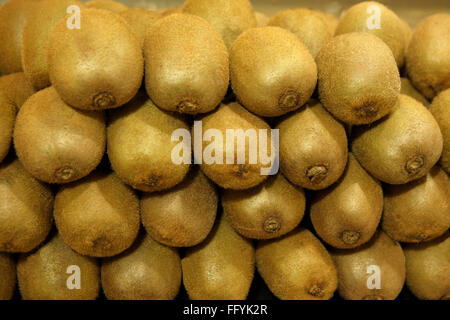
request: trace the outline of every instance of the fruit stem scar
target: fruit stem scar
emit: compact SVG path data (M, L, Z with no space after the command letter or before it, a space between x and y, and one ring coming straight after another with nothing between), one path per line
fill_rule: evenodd
M282 225L281 220L277 217L275 217L271 216L266 219L263 224L263 230L269 233L274 233L280 230Z
M308 293L309 294L315 297L322 297L324 294L323 290L321 285L317 284L314 284L309 288Z
M300 101L300 94L296 91L292 89L287 89L280 97L278 101L278 106L283 109L291 109L297 107Z
M370 101L363 103L363 106L356 109L356 115L361 118L370 118L374 117L378 114L379 110L376 104L376 103Z
M243 177L244 175L244 174L248 173L248 169L246 165L244 164L240 164L233 174L238 177Z
M327 177L328 173L328 168L324 165L317 165L309 168L308 169L306 173L306 177L314 184L317 184L321 182Z
M198 104L190 99L184 99L178 104L176 108L178 112L183 113L193 114L198 113L199 108Z
M417 174L422 168L424 166L425 162L425 157L422 155L417 155L410 157L407 161L405 165L405 170L406 170L408 174L413 175Z
M116 104L116 100L114 96L111 94L107 92L103 92L94 96L92 105L96 108L106 108L114 106Z
M344 243L349 245L354 244L359 240L361 236L360 232L354 231L346 230L342 232L340 236L341 239Z
M66 181L70 179L75 175L75 171L72 167L68 166L67 166L59 168L55 172L55 177L59 180Z

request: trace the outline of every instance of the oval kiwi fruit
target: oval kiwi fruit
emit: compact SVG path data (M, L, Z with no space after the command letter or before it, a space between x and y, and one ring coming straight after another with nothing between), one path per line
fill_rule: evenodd
M256 257L257 269L272 293L282 300L327 300L331 298L338 286L337 277L337 272L330 255L318 239L308 230L300 228L279 239L264 241L259 242L256 251Z
M149 234L157 241L168 246L175 247L192 247L202 242L210 232L214 224L218 206L218 195L214 185L208 180L196 166L179 185L167 191L155 193L146 193L142 195L141 203L142 217L142 223Z
M120 12L120 16L123 17L132 28L138 39L140 43L142 48L144 48L145 39L147 30L152 24L162 17L161 13L155 11L149 10L142 8L131 8L124 11Z
M17 155L24 166L30 173L38 179L48 183L68 183L83 178L96 168L104 155L106 140L104 112L84 111L73 109L62 101L53 87L49 87L36 93L27 100L18 113L14 131L14 143Z
M282 115L299 108L304 105L313 93L317 82L317 68L314 60L307 48L294 34L282 28L269 26L271 27L253 28L243 33L233 44L230 51L230 64L231 86L239 101L250 111L260 116L273 117Z
M441 156L440 163L441 167L448 173L450 174L450 89L447 89L439 94L433 101L430 107L431 112L438 123L442 133L444 141L443 151Z
M12 159L9 157L0 166L0 251L13 252L28 252L37 247L40 243L44 241L50 231L52 224L53 195L49 187L38 181L28 173L17 159Z
M0 277L2 280L0 284L0 300L9 300L13 298L14 293L16 285L16 262L11 254L5 253L0 252Z
M343 175L337 183L328 189L314 193L311 200L310 215L313 226L321 239L333 247L342 249L355 248L369 241L375 233L379 224L381 218L383 207L383 192L380 183L370 176L360 165L350 152L347 167Z
M394 241L382 231L378 231L369 242L355 249L345 250L342 249L331 251L332 256L338 270L339 280L339 286L338 290L339 294L343 299L350 300L395 300L400 293L404 285L406 273L405 266L405 256L402 249L398 243ZM376 286L376 279L379 279L379 287Z
M431 240L440 236L450 228L450 180L446 173L436 165L425 177L403 185L386 185L384 189L385 193L384 204L384 210L382 224L383 229L391 238L400 242L419 242Z
M79 109L96 110L116 108L130 101L137 93L141 85L143 77L144 63L142 51L139 41L129 25L125 20L113 12L97 9L83 9L80 14L81 29L68 29L64 18L54 28L50 36L48 47L48 70L51 82L61 98L68 104Z
M175 298L179 291L181 283L181 262L180 257L176 249L167 247L158 243L148 235L140 235L132 247L120 255L110 258L102 259L101 276L103 290L107 298L111 300L171 300Z
M222 40L215 30L209 25L207 21L197 16L186 14L173 14L155 22L147 31L144 49L146 66L145 83L148 95L157 106L165 110L191 114L205 113L215 109L226 95L229 83L229 58L227 50Z
M257 20L252 5L249 0L217 0L213 1L207 0L186 0L183 7L183 12L199 16L207 20L220 35L223 39L228 49L230 48L233 43L241 33L249 29L257 26Z
M98 263L95 259L78 254L69 247L58 234L54 234L51 239L36 251L28 254L22 254L19 259L17 265L17 276L21 295L23 300L95 300L99 294L100 284L100 268ZM71 285L80 285L79 289L71 289ZM75 279L79 276L78 280Z
M421 178L427 174L439 159L442 152L443 144L442 134L436 121L428 110L421 103L410 97L401 94L393 111L388 117L371 126L353 127L353 139L351 145L352 152L364 168L377 179L390 184L403 184Z
M182 260L183 283L191 300L245 300L248 294L254 275L255 252L252 243L238 234L234 230L225 217L223 215L217 222L213 230L204 242L197 246L188 249L185 256Z
M399 73L394 57L388 46L376 36L370 34L356 32L343 34L335 37L324 46L316 57L318 69L318 84L320 100L326 109L338 119L346 123L355 125L368 124L382 118L391 112L399 96L401 85Z
M450 52L450 14L439 13L428 17L420 22L415 29L406 56L406 70L411 81L416 88L425 96L429 99L433 98L442 91L450 88Z
M403 78L402 76L401 81L401 94L407 95L415 99L421 103L425 106L428 107L430 103L429 102L420 92L416 90L408 78Z
M276 177L271 177L262 184L252 189L242 191L224 190L221 195L224 212L234 229L244 237L256 239L268 239L277 238L293 230L300 222L304 215L306 199L303 190L290 184L280 173Z
M128 7L122 3L116 1L110 0L90 0L85 3L86 6L90 8L102 9L114 12L115 13L120 13L125 11L128 10Z
M182 181L189 170L190 164L175 164L172 160L171 154L177 143L171 140L172 133L178 129L190 130L182 115L168 113L160 109L141 91L132 101L125 106L111 112L107 130L108 144L108 155L113 169L122 180L136 189L147 192L161 191L173 187Z
M292 183L308 189L317 190L326 188L337 181L344 171L346 166L348 155L348 142L344 126L336 120L323 108L321 104L314 100L310 100L304 108L283 118L276 128L279 129L280 141L280 167L282 172Z

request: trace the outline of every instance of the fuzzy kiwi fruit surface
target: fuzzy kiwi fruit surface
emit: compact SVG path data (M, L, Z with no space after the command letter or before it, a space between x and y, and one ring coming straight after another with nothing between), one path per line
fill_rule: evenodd
M304 105L313 93L317 82L317 66L306 46L292 33L279 27L270 26L261 28L254 28L244 32L233 44L230 51L230 64L231 86L239 101L250 111L260 116L273 117L282 115L299 108Z
M284 175L293 183L307 189L317 190L326 188L337 181L344 171L346 166L348 155L348 144L347 137L344 126L340 122L336 120L325 110L321 104L314 100L310 100L304 108L283 118L276 128L279 129L280 141L280 168Z
M439 94L433 101L430 107L431 112L438 123L442 133L444 141L444 145L443 150L440 161L440 165L446 172L450 174L450 89L447 89Z
M202 242L210 232L214 224L218 206L218 195L215 187L198 168L194 168L188 175L179 185L167 191L143 194L141 202L142 218L142 222L145 228L152 238L161 243L173 247L192 247Z
M100 284L100 267L97 261L93 258L82 256L71 249L57 233L51 237L49 241L39 248L38 250L28 254L22 254L19 258L17 265L17 276L21 295L23 300L95 300L99 294Z
M427 174L440 158L443 146L443 138L437 122L427 108L411 97L401 94L393 111L387 118L380 121L371 126L361 126L353 128L353 137L351 145L352 152L363 167L377 179L390 184L403 184L421 178Z
M49 87L31 96L22 107L17 115L14 133L14 143L17 155L24 166L30 173L38 179L48 183L68 183L83 178L96 168L103 156L106 142L105 119L103 112L75 110L62 101L53 87Z
M161 13L155 11L149 10L142 8L131 8L124 11L120 12L120 16L122 16L132 28L140 43L142 48L144 48L145 39L147 30L152 24L162 17Z
M182 260L183 283L191 300L246 300L254 276L255 262L255 253L252 243L235 232L224 215L217 222L213 230L204 242L197 246L188 249L185 256Z
M0 277L2 280L0 283L0 300L9 300L13 298L14 293L16 285L16 263L13 256L11 254L5 253L0 252Z
M338 119L349 124L358 125L371 123L389 114L392 110L400 93L401 83L398 69L393 55L388 46L376 36L365 33L356 32L343 34L335 37L324 46L316 57L318 69L319 96L323 106Z
M414 87L408 78L403 78L402 76L401 81L401 94L407 95L415 99L421 103L425 106L428 107L430 103L429 102L422 94L418 91Z
M111 0L92 0L85 3L88 8L104 9L105 10L111 11L115 13L120 13L125 11L129 9L128 8L127 6L119 2Z
M337 272L330 255L320 241L308 230L300 228L279 239L275 239L259 242L256 251L256 257L257 269L272 293L282 300L327 300L331 298L337 288Z

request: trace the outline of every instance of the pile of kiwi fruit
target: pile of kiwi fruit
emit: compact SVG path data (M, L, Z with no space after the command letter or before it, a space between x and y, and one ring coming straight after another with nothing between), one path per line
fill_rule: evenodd
M287 300L394 300L404 295L429 300L450 299L450 14L443 12L428 16L413 27L381 2L365 1L331 14L308 8L293 8L280 12L257 12L249 0L187 0L180 7L155 9L129 7L116 0L7 0L0 8L0 248L0 299L51 300L170 300L180 298L196 300L244 300L252 297L251 286L257 281L265 283L266 297ZM374 7L380 21L375 28L371 24ZM257 132L257 143L250 142L252 132ZM212 147L223 143L226 153Z

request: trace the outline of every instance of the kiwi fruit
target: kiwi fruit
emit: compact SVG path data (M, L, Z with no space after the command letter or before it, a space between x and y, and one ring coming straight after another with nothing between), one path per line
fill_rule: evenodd
M337 181L344 171L346 166L348 155L348 142L344 126L336 120L315 100L310 100L305 107L283 118L276 128L279 129L280 141L280 168L284 175L294 184L308 189L317 190L323 189L328 187Z
M231 224L237 232L247 238L258 239L268 239L277 238L291 231L298 226L304 215L306 199L303 189L291 185L280 173L271 177L262 184L252 189L243 191L223 190L221 195L224 212Z
M81 12L81 29L68 29L64 18L55 27L51 33L48 45L48 70L51 82L63 101L70 105L79 109L90 110L96 110L116 108L130 101L137 93L142 83L144 66L142 48L136 36L126 20L112 12L99 9L86 9Z
M337 272L330 255L320 241L309 231L303 228L300 228L279 239L260 241L256 250L256 257L257 269L272 293L279 298L283 300L327 300L331 298L338 286L337 277Z
M439 94L433 101L431 105L430 110L434 117L438 123L442 133L444 141L444 145L442 155L440 161L440 165L446 172L450 174L450 89L447 89Z
M317 82L317 68L313 58L304 44L292 33L279 27L270 26L261 28L254 28L244 32L233 44L230 51L230 63L231 85L233 90L241 104L250 111L260 116L269 117L279 116L299 108L304 105L313 93Z
M316 57L318 72L319 83L318 87L320 100L326 109L338 119L346 123L356 125L368 124L382 118L390 113L394 107L400 93L401 83L398 69L391 51L387 45L377 37L371 34L355 32L343 34L335 37L324 46Z
M417 298L427 300L450 300L450 280L449 276L450 270L450 232L446 232L443 236L431 241L418 244L410 244L405 246L404 250L406 258L406 282L409 289Z
M381 3L373 1L366 1L357 4L349 8L345 14L341 18L336 30L336 35L354 32L362 32L371 34L376 36L385 42L385 43L391 50L399 69L404 64L406 43L405 30L402 20L392 11ZM369 8L374 6L378 8L379 14L379 26L371 26L369 22L374 13L369 11Z
M119 254L130 247L136 238L140 227L140 212L139 201L133 190L124 184L115 174L97 171L84 179L61 187L55 198L54 215L56 226L62 238L75 251L83 255L98 257L107 257Z
M29 82L38 90L40 90L50 85L50 80L48 72L47 53L49 38L51 32L58 22L66 16L68 7L74 5L83 8L84 4L77 0L39 0L28 15L23 29L21 54L23 70ZM64 26L66 26L65 18L64 20Z
M101 277L103 290L107 298L111 300L173 300L177 295L180 288L182 275L181 272L181 262L180 257L176 249L167 247L155 241L148 234L139 236L137 240L130 249L115 257L103 259L101 270Z
M362 166L377 179L390 184L404 184L425 176L438 161L442 152L443 144L442 134L436 121L428 109L414 99L405 95L400 95L398 102L393 111L388 117L371 126L353 127L353 137L351 147L353 153Z
M333 34L324 16L313 10L300 8L302 9L291 9L283 11L277 14L269 21L268 25L280 27L292 32L303 42L311 54L314 58L320 50L333 36Z
M420 92L415 89L408 78L403 78L402 76L401 81L401 94L407 95L415 99L421 103L425 106L428 107L430 103L429 102Z
M423 95L429 99L433 98L442 91L450 88L450 59L447 58L450 56L450 14L439 13L428 17L420 22L414 31L406 56L406 70L410 79L413 84Z
M173 14L159 20L150 26L147 32L144 46L145 62L145 85L149 96L156 105L165 110L191 114L206 113L216 108L226 95L229 83L229 57L228 52L222 40L216 31L204 19L197 16L186 14Z
M154 11L141 8L133 8L120 12L120 16L123 17L132 28L136 35L140 43L142 48L144 48L145 39L147 30L154 22L161 18L161 13Z
M0 300L9 300L13 297L16 284L16 262L11 254L5 253L0 252L0 277L2 280L0 284Z
M338 290L339 294L343 299L350 300L394 300L400 293L404 285L406 273L405 266L405 256L400 245L382 231L378 231L369 242L357 248L348 250L339 249L331 251L332 256L338 270L339 280L339 286ZM377 277L379 280L379 288L376 282Z
M223 214L218 220L213 230L203 243L195 247L188 249L185 256L182 260L183 282L190 299L195 300L245 300L247 296L254 276L255 262L255 252L252 243L235 232Z
M327 189L314 193L311 199L310 215L312 223L318 235L327 243L335 248L346 249L357 247L369 241L375 233L379 224L381 218L383 207L383 192L380 183L370 176L360 165L350 152L347 167L339 182Z
M27 170L39 180L49 183L68 183L83 178L96 168L104 155L106 140L104 112L84 111L73 109L62 101L53 87L49 87L31 96L22 107L17 115L14 132L14 143L17 156Z
M218 206L218 195L214 185L208 180L200 170L196 166L179 185L167 191L143 194L141 199L142 221L143 225L152 238L165 245L172 247L192 247L202 242L210 232L214 224Z
M251 163L250 153L258 151L260 153L259 146L264 143L262 139L267 139L266 144L269 158L274 159L276 151L272 149L272 134L271 129L265 121L249 112L239 104L234 102L227 105L223 104L213 112L197 119L202 125L202 137L198 137L195 127L192 130L192 135L194 142L194 155L196 162L200 162L201 168L205 175L222 188L237 190L242 190L254 187L266 180L268 176L262 174L262 169L269 169L271 168L264 164L262 159L258 156L256 163ZM255 130L257 133L257 145L252 151L249 139L245 138L245 159L244 163L238 163L240 154L239 149L239 141L247 130ZM204 138L203 133L211 129L216 130L222 134L223 139L213 142L209 142ZM234 140L227 141L226 130L234 130L235 136L231 138ZM203 157L206 154L210 155L216 161L210 164L208 159L199 159L199 155ZM234 160L232 165L228 163L227 158L234 154ZM202 145L196 145L194 141L198 141L202 139ZM260 130L266 130L267 136L262 135ZM217 149L224 152L220 160L220 152L215 149Z
M445 172L436 166L424 177L404 185L386 185L384 189L385 193L382 226L383 230L393 239L400 242L418 242L427 241L439 237L450 228L450 179Z
M127 184L136 189L147 192L162 191L173 187L182 181L189 170L190 164L175 164L172 160L172 152L178 143L171 140L172 133L178 129L189 130L189 126L181 115L171 113L161 110L146 96L144 92L140 92L133 100L124 107L111 111L107 130L108 154L112 167L119 177ZM186 145L189 150L190 145Z
M186 0L183 7L185 13L197 15L207 20L220 35L223 38L228 50L240 34L249 29L257 26L257 20L252 5L249 0L217 0L213 1L207 0Z
M263 27L267 26L270 19L267 15L261 12L255 12L255 15L257 23L257 27Z
M318 14L321 15L328 27L330 34L334 36L338 25L339 23L339 19L337 19L334 15L330 14L320 11L314 11Z
M102 9L114 12L115 13L120 13L125 11L129 9L128 8L127 6L119 2L111 0L92 0L87 2L86 1L86 6L90 8Z
M27 172L18 160L9 156L0 166L0 251L9 252L28 252L32 250L44 241L50 231L52 224L53 195L49 187L38 181Z
M95 300L98 296L100 285L100 267L97 261L93 258L82 256L71 249L58 234L54 234L47 243L40 247L37 251L27 254L22 254L19 259L17 265L17 276L21 295L23 300ZM75 286L79 284L79 289Z

